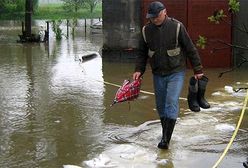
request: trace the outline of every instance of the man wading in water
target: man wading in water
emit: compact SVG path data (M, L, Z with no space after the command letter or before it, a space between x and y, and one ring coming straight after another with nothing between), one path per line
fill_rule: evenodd
M170 141L179 111L179 97L183 86L186 67L186 58L189 58L194 71L194 76L197 80L201 79L203 75L201 62L197 50L193 44L183 24L176 20L167 16L166 8L161 2L155 1L150 4L148 8L148 12L146 16L151 22L144 26L142 30L143 38L140 53L137 58L135 70L132 78L135 80L141 77L145 71L146 65L148 58L152 69L154 86L156 103L156 107L161 121L162 129L162 138L158 145L158 148L163 149L168 149Z

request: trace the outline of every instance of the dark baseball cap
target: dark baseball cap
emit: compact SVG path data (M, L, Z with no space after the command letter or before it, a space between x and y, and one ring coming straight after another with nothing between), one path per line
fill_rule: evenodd
M161 10L165 9L165 7L162 3L158 1L153 1L155 2L150 3L148 8L148 12L147 13L146 18L152 18L157 17Z

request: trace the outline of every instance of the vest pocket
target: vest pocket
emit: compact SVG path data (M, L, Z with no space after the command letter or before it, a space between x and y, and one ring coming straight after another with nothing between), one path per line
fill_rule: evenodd
M176 68L180 66L181 64L181 49L182 48L178 47L177 48L169 50L167 50L169 64L170 68Z
M178 47L177 48L169 50L167 50L167 54L171 57L175 56L180 55L181 49L182 48Z

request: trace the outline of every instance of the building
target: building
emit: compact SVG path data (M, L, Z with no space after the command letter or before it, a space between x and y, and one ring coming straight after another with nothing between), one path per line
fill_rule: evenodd
M231 25L223 23L219 24L210 23L208 19L209 16L213 15L214 11L222 9L228 14L228 2L225 0L159 0L166 5L168 15L175 18L183 23L187 29L193 41L196 43L199 35L207 37L208 42L205 49L198 48L204 67L221 67L223 68L232 67L234 63L240 62L240 57L234 57L232 53L233 51L228 45L239 40L242 35L236 31L232 31ZM103 23L104 41L103 50L108 51L115 51L115 55L121 55L124 57L135 57L135 51L138 50L141 30L142 26L146 23L145 17L148 4L154 0L103 0ZM247 22L245 18L247 15L247 10L244 9L248 7L248 2L245 0L240 0L241 7L240 15L239 15L233 19L231 14L225 18L225 22L240 24L244 21ZM247 45L248 34L245 41ZM240 52L234 50L235 53ZM129 52L126 55L125 52Z

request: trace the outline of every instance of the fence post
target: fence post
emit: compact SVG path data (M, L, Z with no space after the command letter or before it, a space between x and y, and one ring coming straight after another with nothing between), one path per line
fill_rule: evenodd
M86 23L86 19L84 19L85 21L85 38L86 36L86 27L87 29Z
M67 18L67 39L69 36L69 20Z

